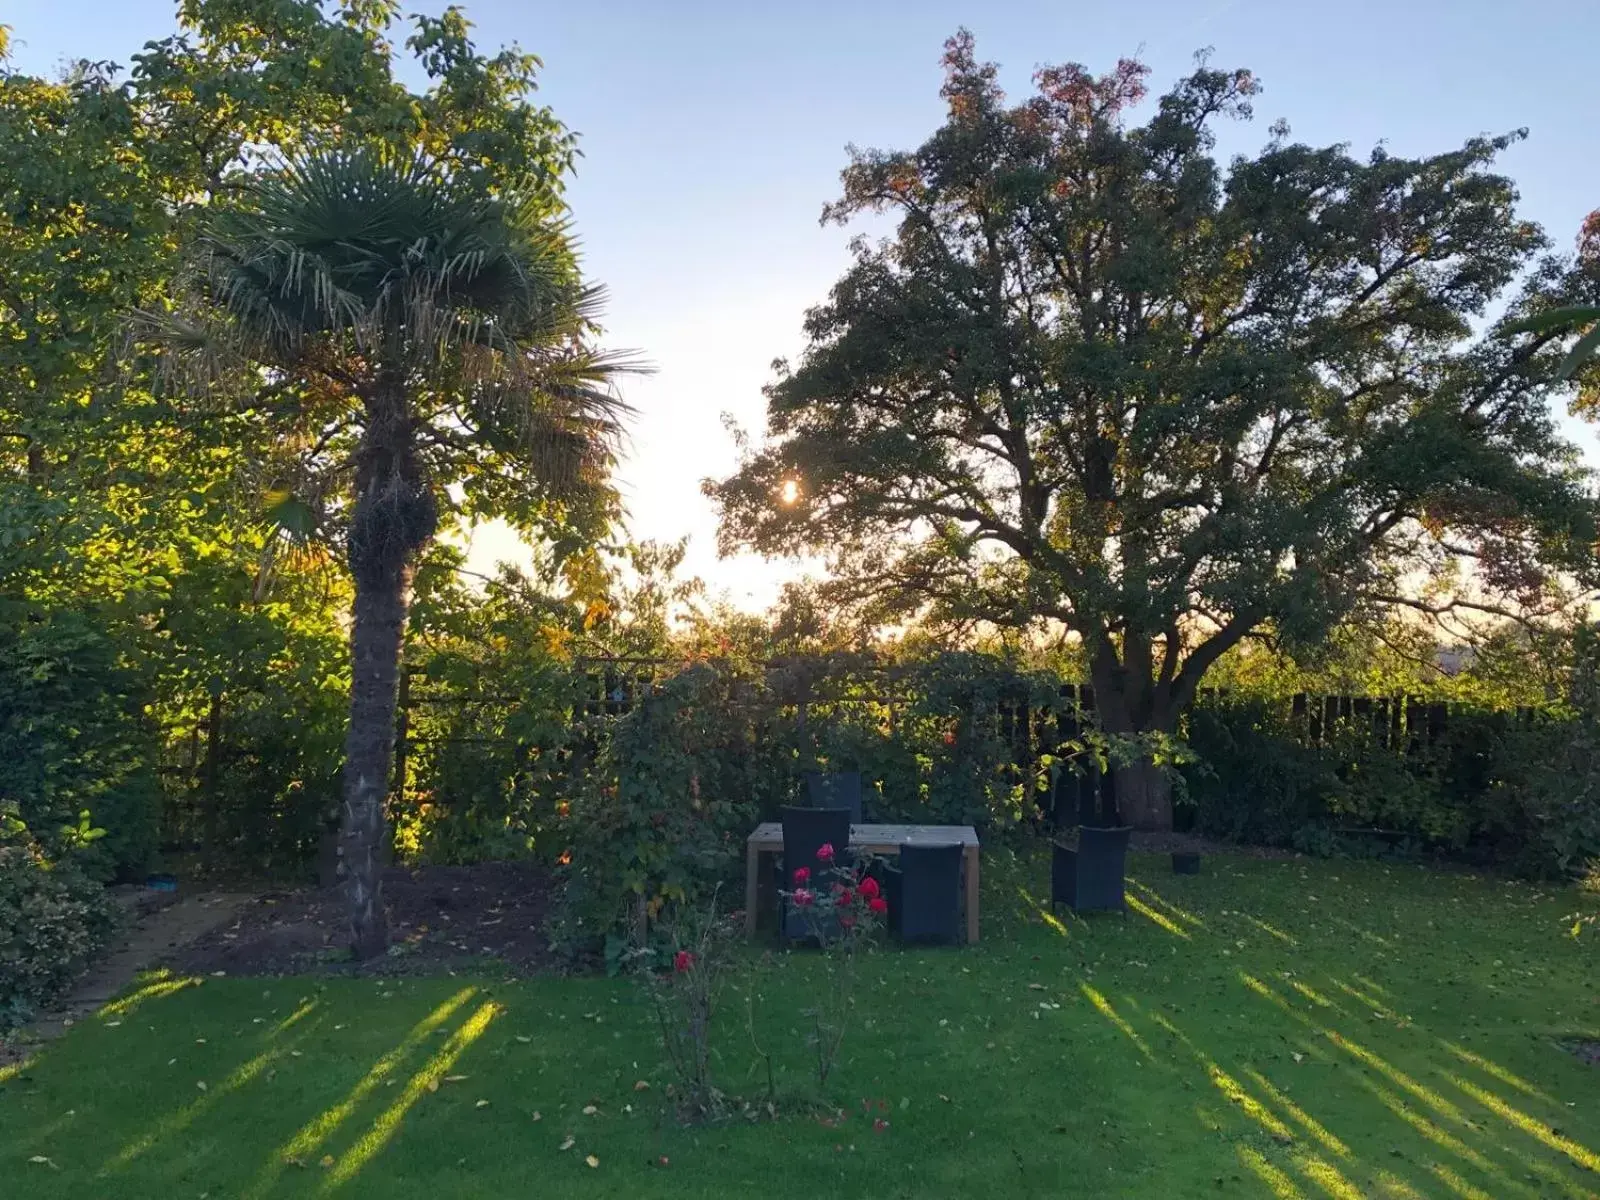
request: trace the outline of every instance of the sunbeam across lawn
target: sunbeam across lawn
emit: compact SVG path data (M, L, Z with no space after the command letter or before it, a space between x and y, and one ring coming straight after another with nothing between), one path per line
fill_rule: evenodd
M1600 1073L1562 1045L1600 1037L1600 953L1592 931L1575 938L1562 918L1595 902L1572 891L1380 863L1212 860L1203 876L1170 876L1156 859L1134 859L1129 916L1084 921L1044 904L1046 863L994 853L986 873L986 939L974 949L886 951L867 962L835 1095L843 1120L807 1115L686 1130L671 1121L652 1017L626 981L598 979L149 979L0 1080L0 1178L25 1197L346 1197L972 1195L1359 1197L1588 1197L1600 1193ZM753 987L756 1035L778 1061L780 1087L807 1079L800 1015L818 978L814 955L753 953L721 1011L716 1061L729 1091L764 1099L742 991Z

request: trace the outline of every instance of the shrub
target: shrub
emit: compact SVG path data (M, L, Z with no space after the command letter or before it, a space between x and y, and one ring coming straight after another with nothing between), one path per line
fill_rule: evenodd
M1195 710L1189 719L1188 742L1194 758L1184 771L1185 788L1194 807L1196 831L1230 840L1275 845L1291 845L1306 828L1319 826L1328 817L1327 798L1338 782L1327 757L1311 747L1301 746L1291 735L1281 706L1257 697L1236 697L1213 702Z
M108 835L78 861L81 868L99 878L143 875L155 845L160 799L152 768L159 755L155 733L143 712L147 698L141 679L124 665L116 642L90 615L69 610L43 611L32 609L19 621L0 622L0 796L15 802L19 816L52 859L64 853L84 809Z
M1495 784L1490 797L1497 805L1503 831L1503 855L1512 869L1523 875L1538 878L1569 878L1585 876L1600 860L1600 723L1582 714L1576 718L1514 731L1496 747Z
M1019 717L1028 712L1037 721L1058 701L1059 680L1047 673L1024 671L1005 657L973 652L947 652L884 662L868 656L848 654L796 656L785 665L791 686L781 688L785 713L796 711L796 719L778 729L794 738L796 763L834 771L859 771L870 793L865 806L875 819L893 822L976 825L994 833L1015 826L1032 811L1031 794L1040 781L1030 756L1033 733ZM797 711L803 698L807 718L801 727ZM1049 733L1042 720L1037 731L1046 742Z
M668 905L704 903L721 884L736 885L743 873L745 837L764 814L774 812L789 789L793 766L768 734L769 709L762 675L730 661L693 664L652 688L631 712L618 720L593 775L579 781L564 828L570 832L564 940L575 947L592 943L623 924L641 941L648 923Z
M0 837L0 1030L22 1023L43 1007L60 998L106 945L115 929L115 911L102 886L91 880L71 861L49 862L42 849L14 819L9 819L11 830Z
M1291 846L1313 855L1423 849L1501 866L1531 877L1571 877L1600 855L1600 722L1576 708L1515 719L1510 713L1457 708L1431 743L1388 745L1359 719L1340 724L1318 745L1306 745L1290 726L1283 704L1257 697L1214 699L1190 715L1189 744L1196 757L1185 773L1200 832L1240 841ZM1387 836L1377 843L1354 835L1357 830L1381 831Z

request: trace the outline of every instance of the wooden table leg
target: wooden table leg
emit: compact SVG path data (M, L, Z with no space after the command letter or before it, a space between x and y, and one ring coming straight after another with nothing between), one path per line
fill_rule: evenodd
M747 938L753 938L757 931L757 922L759 894L758 889L760 858L760 851L754 843L747 843L747 873L745 895L745 933Z
M968 944L976 944L979 940L979 898L980 888L979 847L968 847L966 851L966 898L967 940Z

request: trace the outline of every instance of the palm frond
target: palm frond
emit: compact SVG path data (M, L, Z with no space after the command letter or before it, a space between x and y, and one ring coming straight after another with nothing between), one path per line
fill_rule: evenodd
M1574 346L1557 370L1557 379L1568 380L1600 350L1600 324L1596 324L1585 333ZM1600 317L1599 310L1596 317Z
M602 487L617 458L628 409L616 390L620 376L647 369L635 356L597 351L591 345L605 293L580 278L569 227L548 217L548 207L534 190L503 186L492 191L475 175L458 174L422 156L365 148L315 154L267 169L231 206L210 213L192 251L174 311L147 317L146 324L173 361L188 364L192 381L211 394L265 373L302 379L343 394L359 420L382 391L400 389L407 416L384 427L407 428L442 454L476 440L552 496ZM464 414L465 424L429 426L424 410Z
M1562 381L1569 379L1586 363L1600 351L1600 306L1562 306L1510 322L1502 327L1505 334L1567 332L1591 326L1576 343L1557 369L1556 378Z

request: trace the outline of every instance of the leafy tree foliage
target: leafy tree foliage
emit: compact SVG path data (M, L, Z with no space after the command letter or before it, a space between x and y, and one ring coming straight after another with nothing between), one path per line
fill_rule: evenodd
M1259 86L1251 73L1201 65L1136 122L1147 68L1127 60L1102 77L1075 65L1041 68L1032 98L1010 106L965 32L946 45L943 125L914 152L855 152L827 220L893 213L898 222L884 241L857 240L854 264L807 320L808 350L768 388L768 439L731 478L707 486L722 508L724 548L830 553L837 599L875 602L879 612L1009 627L1054 622L1080 640L1109 732L1169 731L1217 657L1266 628L1292 643L1314 642L1336 625L1407 601L1425 609L1533 598L1562 570L1591 578L1595 511L1572 448L1558 437L1547 406L1561 357L1558 335L1474 337L1473 324L1527 269L1534 272L1512 315L1595 290L1593 265L1540 261L1542 231L1516 215L1514 187L1490 165L1519 135L1474 139L1458 149L1418 159L1294 143L1280 126L1261 152L1221 166L1211 153L1216 122L1249 116ZM1135 823L1160 827L1170 822L1169 791L1156 771L1130 767L1119 790ZM1419 600L1412 585L1466 560L1475 567L1476 591Z
M231 387L205 405L161 375L159 360L128 353L129 316L172 296L203 218L245 210L264 169L331 142L428 162L485 192L514 186L526 217L549 223L558 252L562 180L576 152L574 137L546 107L530 102L539 61L515 48L480 54L459 9L406 19L390 0L182 0L177 34L146 44L126 75L113 64L79 63L55 81L0 68L0 170L8 184L0 225L0 593L37 616L65 606L105 626L124 660L140 667L143 705L163 723L167 786L215 805L221 789L248 777L285 853L303 852L315 830L320 784L339 763L326 700L346 676L339 622L350 601L349 582L330 556L351 504L355 439L328 395L289 385ZM503 426L455 456L442 440L427 451L455 472L444 521L503 514L524 528L563 526L561 551L574 580L594 575L585 557L607 505L568 506L557 514L516 468L515 430ZM241 846L241 828L217 830L214 812L200 822L229 846ZM309 718L319 723L293 742L302 753L284 756L285 738ZM408 60L417 88L399 82ZM264 847L258 822L249 843Z
M1560 368L1557 376L1564 379L1577 376L1600 359L1600 304L1557 304L1540 312L1513 322L1505 327L1506 334L1578 331L1579 336ZM1579 259L1600 266L1600 209L1585 218L1578 240ZM1591 382L1584 389L1573 408L1592 420L1600 411L1600 388Z

